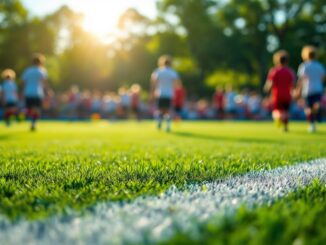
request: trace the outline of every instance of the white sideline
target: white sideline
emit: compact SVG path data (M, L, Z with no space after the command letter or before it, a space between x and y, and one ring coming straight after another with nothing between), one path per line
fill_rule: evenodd
M173 186L165 193L158 196L142 197L128 203L116 203L112 202L97 204L91 213L83 217L77 214L72 214L67 217L53 217L46 220L33 222L23 221L12 224L4 218L0 218L0 244L125 244L150 244L171 239L176 232L184 232L194 238L198 237L200 225L215 217L216 222L225 216L232 215L242 204L250 208L262 205L270 204L299 188L309 185L313 180L318 178L321 182L326 183L326 159L318 159L310 162L287 167L283 167L268 171L251 172L242 176L229 178L223 181L187 186L183 192Z

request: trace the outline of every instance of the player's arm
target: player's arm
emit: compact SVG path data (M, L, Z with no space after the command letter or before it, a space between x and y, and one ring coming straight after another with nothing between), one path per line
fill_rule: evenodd
M265 84L263 89L265 93L269 93L271 91L273 84L273 82L275 74L273 71L274 70L270 70L267 77Z
M301 91L303 86L304 80L304 76L300 76L299 78L298 76L297 84L295 89L298 91Z
M273 83L272 81L268 79L265 83L264 88L265 89L263 89L265 93L269 93L271 90Z
M299 67L297 76L298 76L297 80L297 84L296 85L295 90L297 94L297 95L301 94L301 93L303 86L305 78L306 80L305 73L305 67L304 65L300 65Z
M48 81L46 78L42 80L42 84L44 93L46 95L48 95L49 88Z
M173 81L173 87L176 88L178 84L182 84L182 82L180 78L178 77L176 77Z

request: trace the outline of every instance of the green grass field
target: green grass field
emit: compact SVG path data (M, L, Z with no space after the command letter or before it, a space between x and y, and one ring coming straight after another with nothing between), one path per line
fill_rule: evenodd
M157 132L154 122L119 122L115 123L99 122L88 123L46 122L40 124L37 133L28 132L28 125L24 123L14 125L10 128L0 125L0 213L12 220L22 219L39 220L55 215L62 214L72 209L82 211L102 201L112 201L131 200L143 195L156 195L167 190L173 184L181 188L187 184L222 179L228 176L234 176L254 170L269 169L314 159L326 157L326 125L321 125L317 134L307 134L305 123L295 123L291 124L289 133L285 134L276 129L272 123L185 122L175 125L171 133ZM259 243L269 241L285 243L296 241L300 242L311 241L315 243L326 241L323 229L326 225L326 193L324 184L317 183L269 207L262 207L255 211L243 209L231 219L220 222L211 222L202 228L202 241L214 244L219 238L221 243L238 243L251 241ZM186 234L180 234L170 243L193 242L201 242L189 240Z

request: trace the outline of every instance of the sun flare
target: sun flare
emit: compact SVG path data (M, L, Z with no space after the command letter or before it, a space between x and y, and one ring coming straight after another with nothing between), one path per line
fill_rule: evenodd
M84 20L82 24L85 30L95 35L100 38L104 38L108 35L115 35L118 31L117 25L119 18L119 16L123 13L123 9L120 8L119 4L111 2L109 4L108 2L99 4L92 4L88 1L83 4L84 5L79 5L80 12L84 15Z

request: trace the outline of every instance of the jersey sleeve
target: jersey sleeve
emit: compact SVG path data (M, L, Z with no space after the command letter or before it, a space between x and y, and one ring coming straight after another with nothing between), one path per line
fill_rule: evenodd
M28 80L27 79L27 70L25 70L22 75L21 79L24 81Z
M268 74L267 79L268 80L274 82L275 78L275 70L273 69L271 69Z
M157 71L156 69L151 75L151 79L152 81L155 80L153 81L157 80L158 76Z
M43 69L42 72L42 79L45 80L49 77L48 76L47 70Z

